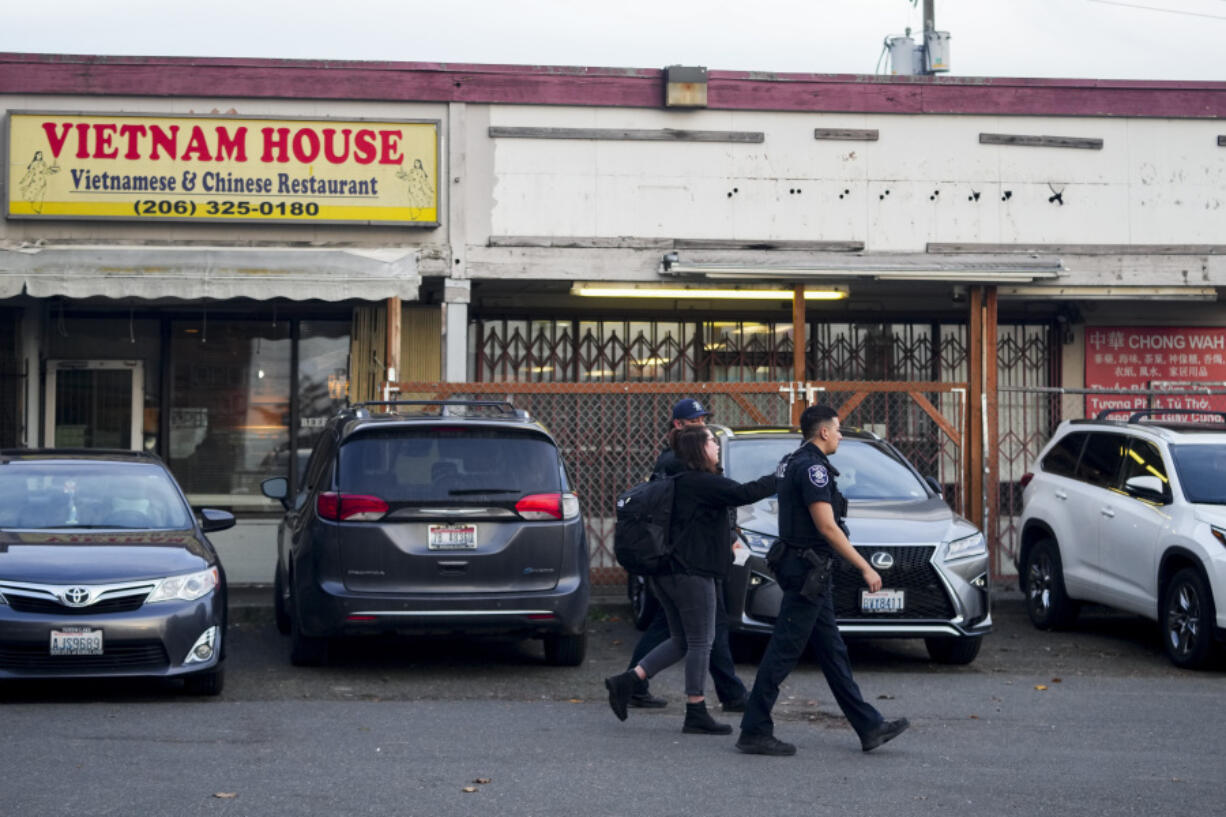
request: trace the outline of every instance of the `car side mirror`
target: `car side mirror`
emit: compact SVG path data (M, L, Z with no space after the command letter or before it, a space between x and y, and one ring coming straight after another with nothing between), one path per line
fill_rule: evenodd
M218 509L208 508L203 508L200 510L201 522L201 526L204 532L214 532L228 529L235 526L236 520L232 513Z
M943 490L939 482L932 476L925 476L924 479L928 486L935 492L938 497L943 497Z
M273 477L264 480L261 484L261 491L267 498L278 500L285 509L289 510L288 494L289 486L288 479L284 477Z
M1157 476L1139 475L1128 479L1125 483L1125 488L1130 495L1153 501L1165 501L1164 483Z

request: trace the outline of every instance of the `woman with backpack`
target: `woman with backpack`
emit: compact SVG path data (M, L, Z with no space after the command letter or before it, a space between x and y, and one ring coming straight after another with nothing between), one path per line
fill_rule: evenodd
M724 578L733 560L728 508L758 501L777 492L774 472L742 485L721 475L719 464L719 444L711 430L702 424L674 429L669 436L669 446L685 468L676 476L670 528L671 559L668 568L648 580L668 619L670 636L630 670L605 679L611 708L619 720L626 720L628 703L638 680L644 680L684 658L687 704L683 732L702 734L731 734L731 726L713 720L705 707L704 685L715 626L717 579Z

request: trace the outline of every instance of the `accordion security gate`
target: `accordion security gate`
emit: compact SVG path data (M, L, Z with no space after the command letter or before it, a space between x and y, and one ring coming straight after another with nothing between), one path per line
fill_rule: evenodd
M809 396L839 409L845 424L877 432L898 447L922 473L937 478L955 510L963 511L965 391L961 384L935 383L832 382L800 384L771 382L749 383L463 383L405 382L394 385L396 399L492 399L509 401L543 423L557 439L586 516L594 584L616 584L624 581L624 573L612 556L612 541L615 497L620 491L646 478L660 450L673 402L683 397L697 397L712 411L714 421L727 426L790 425L793 399L807 400Z

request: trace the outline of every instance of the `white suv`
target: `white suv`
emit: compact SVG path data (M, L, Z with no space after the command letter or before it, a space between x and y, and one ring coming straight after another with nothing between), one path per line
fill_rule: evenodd
M1133 412L1127 421L1073 420L1061 423L1031 472L1023 476L1024 497L1017 565L1029 616L1037 628L1048 629L1069 625L1075 620L1080 602L1094 602L1145 616L1159 622L1166 652L1176 666L1192 668L1207 665L1226 633L1226 592L1226 424L1154 421L1180 412L1169 410Z

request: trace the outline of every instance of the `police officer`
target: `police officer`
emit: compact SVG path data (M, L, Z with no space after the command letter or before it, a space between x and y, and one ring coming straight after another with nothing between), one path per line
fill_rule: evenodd
M832 558L837 555L859 571L870 592L881 589L881 577L851 545L843 520L847 502L837 488L837 471L828 460L842 440L837 412L825 405L809 406L801 415L801 430L805 443L780 465L779 502L780 539L771 558L772 568L784 593L777 622L760 665L743 715L737 749L748 754L793 755L797 747L774 737L770 713L778 697L780 685L794 667L811 637L821 666L836 701L861 740L862 750L867 752L896 737L910 725L905 718L886 722L878 711L863 698L853 678L846 647L837 628L830 585Z
M709 662L709 668L717 696L724 712L743 712L747 691L743 683L737 675L730 648L722 579L717 582L716 603L716 624ZM662 606L657 604L653 617L634 649L627 669L631 669L657 646L669 638L668 623ZM705 425L710 414L700 401L692 398L683 398L673 405L671 416L670 429L678 429L693 425ZM628 703L633 708L660 708L667 705L667 700L652 694L647 680L637 678L634 691ZM684 467L673 451L666 446L659 456L653 468L652 479L681 473Z

